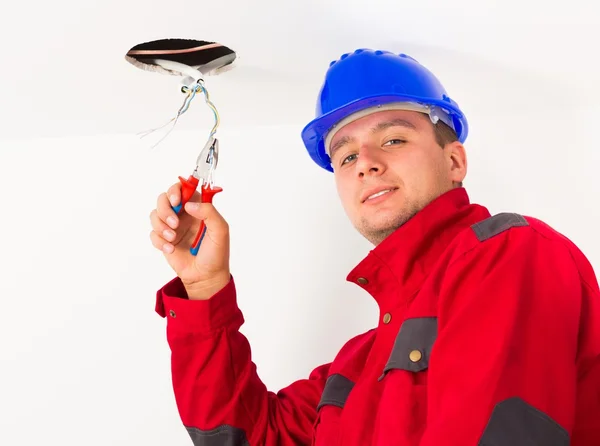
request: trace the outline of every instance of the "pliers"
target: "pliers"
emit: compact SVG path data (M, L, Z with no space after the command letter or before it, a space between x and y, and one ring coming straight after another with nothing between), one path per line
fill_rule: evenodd
M213 175L217 165L219 148L218 138L211 136L196 160L196 167L191 175L186 179L179 175L179 179L182 185L181 192L181 201L179 205L171 207L179 215L188 201L192 198L199 185L201 186L201 202L206 203L211 203L215 194L224 190L220 187L215 187ZM205 221L201 221L200 227L190 249L192 256L197 254L206 231Z

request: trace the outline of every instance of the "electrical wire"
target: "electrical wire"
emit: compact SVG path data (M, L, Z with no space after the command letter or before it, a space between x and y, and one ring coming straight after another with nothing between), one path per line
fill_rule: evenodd
M159 144L172 132L181 116L188 111L192 101L198 92L202 92L204 95L206 104L213 112L215 122L210 132L209 139L215 135L220 123L220 116L215 106L210 99L210 95L200 78L192 87L184 86L180 89L184 93L186 93L186 97L182 105L175 116L166 123L161 126L144 132L138 133L143 138L167 126L172 123L172 126L162 138L151 147L153 148Z

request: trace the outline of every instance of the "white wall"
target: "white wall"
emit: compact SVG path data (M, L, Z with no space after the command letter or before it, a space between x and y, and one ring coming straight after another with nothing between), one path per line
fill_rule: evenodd
M225 190L214 201L232 228L232 266L246 323L241 329L249 337L260 375L272 391L308 374L313 367L330 360L348 338L375 325L378 311L370 296L345 281L346 274L371 248L349 225L338 202L332 176L312 163L300 142L300 130L312 114L315 95L328 62L346 51L367 46L405 51L432 68L466 112L471 126L468 142L469 170L466 186L472 200L488 206L491 212L514 211L541 218L576 242L599 271L600 259L598 167L600 163L597 125L600 115L596 50L598 35L597 18L588 2L570 2L564 12L557 5L506 5L502 13L468 0L444 10L422 1L413 5L383 1L369 12L358 2L329 2L318 12L287 3L281 20L268 26L265 16L247 16L252 12L272 9L222 2L207 3L201 13L223 19L204 21L182 14L198 4L184 1L105 2L94 5L57 0L48 11L17 13L0 28L6 42L28 40L21 45L8 45L9 68L0 74L0 187L2 193L0 279L0 445L185 446L192 444L179 419L173 397L164 320L154 313L155 291L173 276L161 254L150 245L148 217L158 195L181 176L188 176L212 122L200 99L170 137L151 151L150 142L120 131L133 128L138 132L161 124L179 108L181 98L164 78L136 71L122 60L122 53L139 40L181 35L230 41L248 63L226 77L210 79L209 90L224 119L219 134L221 151L217 181ZM477 20L464 18L476 6ZM70 58L67 43L73 45L77 58ZM31 80L41 82L39 89L27 88ZM292 101L282 101L284 91L293 94Z
M154 313L154 293L172 275L161 254L150 245L148 216L158 195L181 175L186 176L207 133L201 129L196 132L174 132L161 146L149 151L147 141L130 135L3 142L0 152L0 187L3 192L2 301L0 384L0 444L15 446L43 443L54 445L189 445L189 440L179 421L170 385L169 353L164 334L165 322ZM344 280L347 273L369 248L347 223L336 198L332 177L311 164L298 138L299 127L228 128L224 122L221 133L221 155L217 182L225 188L215 202L232 227L232 268L239 291L239 301L247 320L242 330L249 337L260 375L272 390L308 374L315 365L330 360L346 339L376 324L376 305L366 294ZM579 243L597 269L600 265L596 167L600 161L594 127L600 108L583 108L538 114L535 110L506 112L474 111L467 187L473 199L490 207L490 211L513 210L541 217ZM512 135L503 128L511 121Z

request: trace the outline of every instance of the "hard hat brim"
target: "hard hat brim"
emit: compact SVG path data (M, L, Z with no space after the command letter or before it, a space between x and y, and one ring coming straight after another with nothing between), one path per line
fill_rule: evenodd
M314 119L305 126L300 134L311 159L327 171L333 172L330 158L326 152L325 139L328 132L338 123L348 116L361 110L379 105L387 104L391 102L411 102L424 105L440 107L446 111L452 118L458 139L461 143L465 141L468 133L468 124L464 115L455 103L447 101L408 95L393 94L395 95L377 95L365 97L348 103L324 114Z

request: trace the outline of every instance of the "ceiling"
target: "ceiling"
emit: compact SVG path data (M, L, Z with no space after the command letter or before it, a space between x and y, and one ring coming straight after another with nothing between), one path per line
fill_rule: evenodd
M299 130L312 116L315 97L328 63L341 54L363 46L409 53L440 76L453 98L473 114L516 108L548 109L596 104L600 96L597 85L600 73L596 47L600 41L600 16L588 0L566 2L502 1L498 9L490 3L474 0L401 2L397 1L307 0L300 2L223 0L210 2L179 0L102 0L55 0L51 2L14 2L0 13L0 35L3 41L0 98L1 139L139 132L166 123L182 104L178 78L141 70L126 62L123 55L135 44L155 39L179 37L221 42L238 53L235 69L206 79L211 98L221 113L224 125L298 125ZM189 119L177 125L198 125Z

